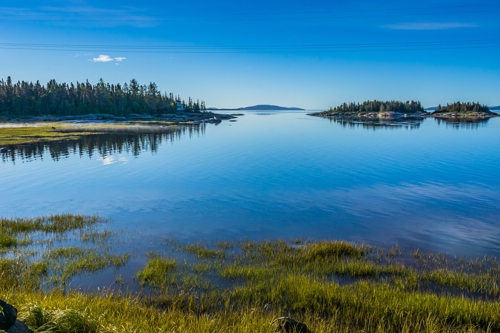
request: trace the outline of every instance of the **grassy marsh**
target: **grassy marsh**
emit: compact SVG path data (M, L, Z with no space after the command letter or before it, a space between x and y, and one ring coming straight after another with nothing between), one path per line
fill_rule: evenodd
M0 281L8 285L21 287L28 290L46 289L49 283L54 286L64 286L71 277L83 274L96 272L111 267L120 268L131 258L129 254L115 254L111 253L109 244L104 243L109 240L111 232L107 230L101 230L97 227L109 221L96 216L62 214L34 218L0 219ZM78 246L63 247L64 242L76 242Z
M67 140L77 140L86 135L90 135L99 134L99 132L89 132L73 130L64 126L61 128L61 124L49 124L51 125L18 127L4 127L0 128L0 147L31 143ZM56 125L58 129L55 128Z
M4 126L0 126L0 147L12 146L33 143L57 141L65 141L78 140L85 136L119 132L122 133L133 133L139 131L142 133L155 132L167 132L174 131L177 124L170 122L144 122L102 123L80 123L76 124L72 123L56 122L58 123L41 123L25 124L21 126L16 125Z
M500 308L499 297L500 263L494 258L466 259L415 250L407 251L396 246L388 250L342 241L250 241L184 244L174 240L165 241L162 249L150 254L143 267L134 276L142 290L124 289L83 293L62 287L72 276L125 265L131 255L112 253L110 232L95 227L107 221L97 217L63 215L34 219L0 220L5 251L0 256L0 296L20 309L19 317L39 332L267 332L273 331L272 320L280 316L290 316L307 324L313 332L500 332ZM47 246L40 238L69 233L82 244L75 246ZM124 278L120 275L116 279L124 285ZM27 238L33 241L18 245ZM40 250L34 244L45 244Z

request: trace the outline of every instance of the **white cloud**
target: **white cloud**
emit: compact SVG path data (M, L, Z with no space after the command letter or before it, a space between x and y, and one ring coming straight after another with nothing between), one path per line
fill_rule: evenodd
M416 23L404 23L384 25L383 28L391 29L396 30L443 30L447 29L468 28L472 28L477 27L476 25L467 23L451 22L446 22L442 23L436 22L418 22Z
M99 57L95 58L93 58L93 62L109 62L113 61L113 59L107 55L99 55Z
M100 63L109 62L121 62L125 60L127 58L123 57L115 57L113 58L108 55L104 55L100 54L97 58L92 58L92 60L90 61L97 62L102 62ZM116 63L117 65L119 64L117 63Z

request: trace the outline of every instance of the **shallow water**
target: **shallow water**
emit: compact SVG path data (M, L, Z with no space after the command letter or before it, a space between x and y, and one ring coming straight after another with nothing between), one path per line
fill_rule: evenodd
M168 236L186 241L283 238L342 239L382 246L399 246L471 256L500 255L500 144L500 118L495 118L485 122L455 124L429 119L399 123L386 122L370 124L338 122L309 116L304 112L271 112L247 112L235 122L225 121L218 125L209 124L169 134L156 133L101 136L70 144L58 143L27 146L20 150L1 155L0 166L2 217L45 215L64 212L94 214L112 218L111 228L119 232L122 246L141 254Z

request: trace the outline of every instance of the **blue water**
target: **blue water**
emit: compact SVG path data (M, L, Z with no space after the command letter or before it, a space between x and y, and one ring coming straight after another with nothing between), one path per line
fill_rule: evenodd
M186 130L154 144L146 137L137 136L118 152L116 144L93 150L91 157L86 149L61 149L61 145L47 145L39 156L23 157L19 151L14 162L5 156L0 164L1 216L8 217L42 215L67 212L99 215L112 218L111 228L123 235L123 242L140 251L156 240L171 236L185 241L288 238L323 239L342 239L382 246L398 245L410 249L416 248L469 256L500 255L500 117L478 124L449 124L431 119L418 123L369 127L358 124L342 124L325 119L307 116L305 112L247 112L235 122L225 121L218 125L208 124L201 130Z

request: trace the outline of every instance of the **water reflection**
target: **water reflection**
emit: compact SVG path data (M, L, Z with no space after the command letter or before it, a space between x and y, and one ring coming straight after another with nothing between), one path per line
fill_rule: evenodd
M435 118L438 123L438 125L444 125L447 127L452 127L458 129L476 129L482 127L486 127L488 122L489 122L490 118L484 119L468 119L446 118Z
M116 153L126 152L136 156L145 151L157 152L159 146L164 142L171 142L184 136L202 135L205 133L206 123L199 126L173 127L163 127L159 126L151 127L145 127L130 129L120 129L110 133L103 134L87 135L77 140L71 140L51 142L43 142L12 146L7 147L7 151L0 154L3 163L20 161L27 162L38 159L43 159L47 152L54 161L69 157L71 155L87 155L90 157L97 155L104 161L106 161L107 156Z
M361 120L347 119L333 118L329 118L331 123L332 122L339 124L345 128L362 128L375 130L384 129L415 129L419 128L424 119L418 119L404 120L400 119L392 120L381 120L377 119Z

